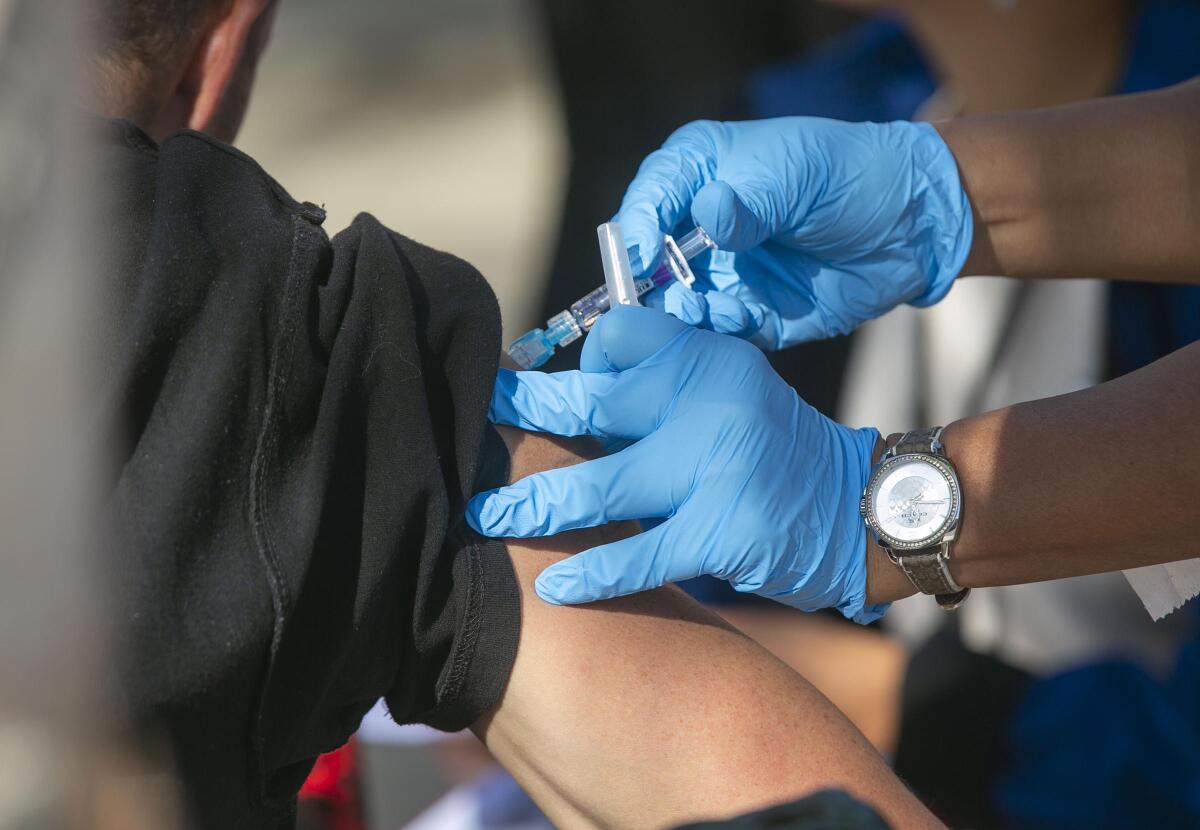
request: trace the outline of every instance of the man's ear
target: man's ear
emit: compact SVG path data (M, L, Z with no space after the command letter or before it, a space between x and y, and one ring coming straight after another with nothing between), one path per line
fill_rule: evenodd
M232 0L214 20L198 41L191 61L181 80L175 95L186 111L186 127L206 133L222 116L222 103L249 49L257 48L251 43L256 24L270 9L273 0Z

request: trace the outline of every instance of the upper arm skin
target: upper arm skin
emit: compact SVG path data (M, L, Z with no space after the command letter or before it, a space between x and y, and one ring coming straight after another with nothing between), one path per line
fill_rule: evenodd
M536 596L532 581L548 563L632 531L627 525L564 533L551 539L511 541L507 544L521 590L522 631L512 676L501 702L473 728L559 827L671 827L690 820L735 815L832 786L845 789L876 807L897 829L941 826L889 770L877 752L819 692L774 657L673 587L586 606L556 608ZM587 445L501 428L512 457L512 478L581 461Z

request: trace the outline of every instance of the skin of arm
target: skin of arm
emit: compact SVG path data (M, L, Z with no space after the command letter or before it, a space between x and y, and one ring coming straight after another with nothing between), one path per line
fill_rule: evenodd
M944 450L958 471L963 497L963 515L951 558L951 573L961 585L973 587L1025 583L1175 561L1200 555L1193 529L1199 515L1200 469L1193 452L1200 439L1200 342L1180 350L1136 372L1086 390L1009 407L951 423L943 432ZM876 603L913 594L912 586L881 549L868 541L868 594Z
M826 615L806 613L777 603L764 601L760 603L709 606L720 616L801 675L842 712L886 758L896 751L900 723L902 691L908 658L907 650L896 640L876 628L851 625Z
M545 539L507 542L522 594L522 632L511 678L500 704L473 729L559 827L672 827L691 820L732 816L830 787L842 788L877 808L896 829L942 826L899 781L863 736L812 686L769 653L673 587L586 606L552 606L537 599L532 582L547 564L634 530L630 526L610 525ZM512 477L579 462L590 454L575 442L501 428L512 458Z
M972 249L961 275L1002 275L1027 278L1087 277L1190 282L1200 278L1200 139L1200 83L1199 79L1155 92L1107 98L1044 110L948 120L935 125L958 161L961 178L974 209L975 229Z

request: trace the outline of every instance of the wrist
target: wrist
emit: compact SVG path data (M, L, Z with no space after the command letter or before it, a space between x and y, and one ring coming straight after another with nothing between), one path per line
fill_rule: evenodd
M922 177L923 185L920 189L918 211L936 220L933 224L941 229L927 241L927 249L921 253L932 267L927 275L928 285L924 293L909 302L914 306L927 307L940 301L949 291L958 275L968 272L966 267L973 253L977 215L969 198L957 159L945 137L933 124L922 123L911 125L920 137L912 143L913 165Z
M973 226L971 245L960 275L1028 276L1031 270L1021 262L1033 251L1041 250L1043 237L1061 243L1061 234L1047 232L1036 220L1045 191L1045 177L1015 175L1014 171L1034 169L1043 170L1046 165L1029 141L1022 140L1019 126L1007 129L994 119L971 117L946 120L933 125L954 158L963 191L967 194Z
M1010 555L1011 549L1008 544L986 545L981 537L989 537L981 527L980 517L989 514L988 504L994 487L987 472L998 468L992 449L997 443L996 432L1000 424L986 416L976 416L948 424L943 430L942 439L944 451L954 464L958 475L964 506L970 498L970 510L964 509L956 533L953 553L949 562L950 572L956 583L968 588L990 584L980 577L980 570L1002 561Z

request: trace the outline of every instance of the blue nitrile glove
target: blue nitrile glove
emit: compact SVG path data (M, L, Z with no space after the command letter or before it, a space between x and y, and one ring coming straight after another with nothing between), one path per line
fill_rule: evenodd
M972 213L950 150L932 126L907 122L849 123L817 118L790 117L738 123L702 121L683 126L643 162L616 215L630 247L636 246L635 272L644 271L661 256L662 235L694 222L707 231L720 249L692 264L698 278L695 292L676 285L654 294L646 301L694 325L747 338L770 350L845 333L903 303L926 307L943 298L966 261L972 238Z
M589 550L547 568L535 583L540 597L555 604L579 603L628 594L704 574L725 578L739 591L754 592L805 610L835 607L862 623L878 618L886 606L866 607L865 527L857 511L879 433L842 427L812 409L775 373L760 350L737 339L694 328L654 309L618 306L602 317L585 342L580 370L556 373L500 371L490 412L493 422L567 436L588 435L636 441L614 455L529 476L509 486L478 495L468 504L467 519L478 532L495 537L535 537L627 519L666 519L639 535Z

